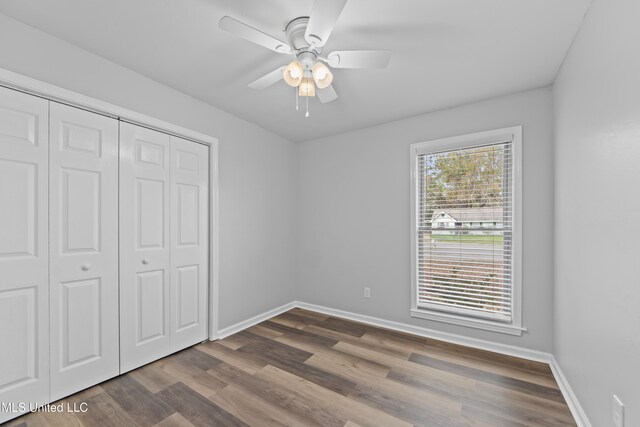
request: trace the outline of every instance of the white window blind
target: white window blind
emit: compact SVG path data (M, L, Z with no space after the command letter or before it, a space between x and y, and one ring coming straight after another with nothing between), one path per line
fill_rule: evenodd
M416 303L418 309L435 310L511 323L513 312L513 153L511 141L470 147L430 152L421 151L417 156L416 197L416 290L417 294Z

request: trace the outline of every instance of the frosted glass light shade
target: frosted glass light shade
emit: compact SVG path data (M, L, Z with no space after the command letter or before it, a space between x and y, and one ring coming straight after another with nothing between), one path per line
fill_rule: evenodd
M283 78L287 84L293 87L298 87L303 79L304 67L302 63L298 60L294 60L289 64L287 66L283 72Z
M310 77L304 77L301 82L299 86L299 93L298 91L299 96L315 96L315 87L313 79Z
M323 89L329 86L333 80L333 76L331 72L327 66L320 62L318 62L313 65L312 70L314 80L319 89Z

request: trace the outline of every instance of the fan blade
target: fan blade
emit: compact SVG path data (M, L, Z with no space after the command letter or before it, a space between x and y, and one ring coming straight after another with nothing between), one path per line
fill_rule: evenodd
M291 53L291 47L285 43L275 38L256 29L228 16L225 16L219 20L219 28L232 34L279 53Z
M335 90L332 85L330 85L323 89L316 89L316 94L318 98L321 103L327 103L337 99L338 96Z
M286 66L283 66L261 77L248 85L250 88L258 90L264 89L274 84L283 78L283 72Z
M327 57L327 61L330 66L334 68L385 68L389 63L391 56L391 52L388 50L360 50L356 51L335 51L330 53Z
M316 47L320 47L324 46L329 38L337 20L346 4L347 0L315 0L311 12L309 21L306 29L305 36L306 41L311 45Z

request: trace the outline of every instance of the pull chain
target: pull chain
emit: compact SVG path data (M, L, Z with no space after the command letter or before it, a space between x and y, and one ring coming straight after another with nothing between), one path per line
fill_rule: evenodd
M294 87L294 89L296 96L296 111L300 110L299 109L298 92L298 87Z
M305 117L309 117L309 85L307 85L306 89L307 93L306 98L306 112Z

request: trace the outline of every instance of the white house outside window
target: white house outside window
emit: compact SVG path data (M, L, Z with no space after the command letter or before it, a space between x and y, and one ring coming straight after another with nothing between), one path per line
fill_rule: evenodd
M521 316L521 156L521 126L415 144L411 145L412 175L412 302L411 312L413 316L518 335L522 333Z

